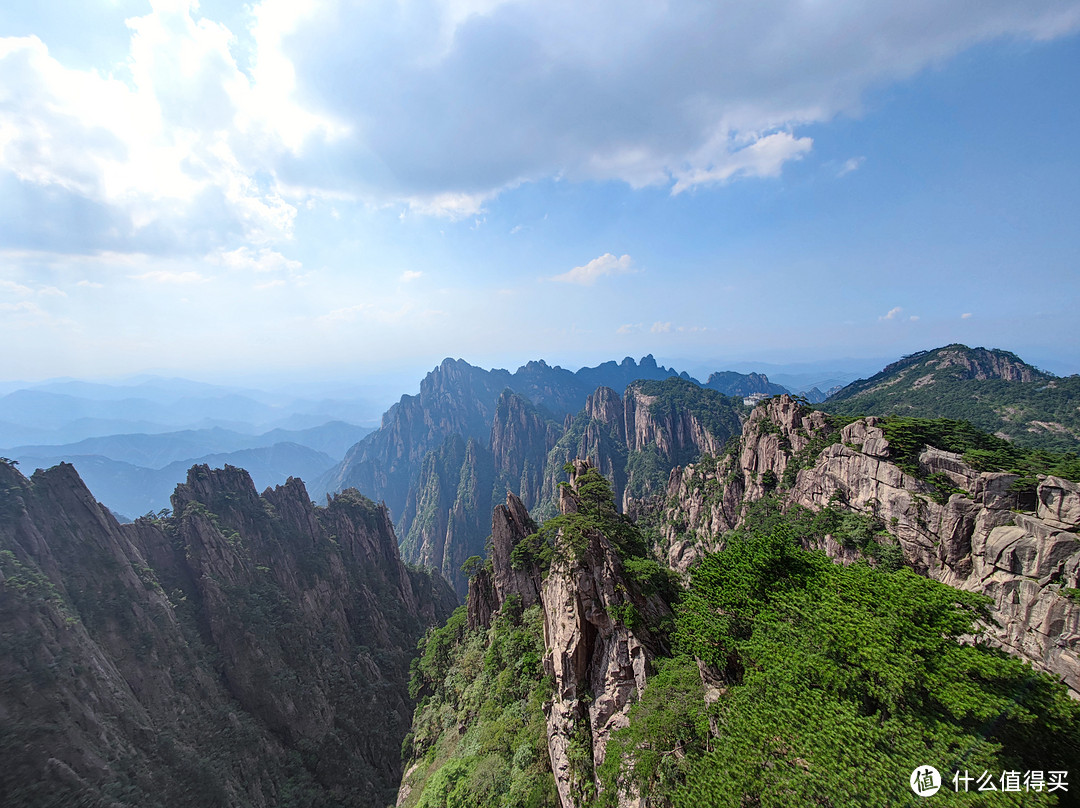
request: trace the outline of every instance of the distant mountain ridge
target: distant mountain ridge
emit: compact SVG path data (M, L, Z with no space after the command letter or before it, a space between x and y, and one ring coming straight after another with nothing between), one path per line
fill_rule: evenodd
M590 457L617 480L618 501L662 488L673 465L717 449L739 428L737 411L743 404L701 384L686 373L662 366L649 354L638 362L630 358L573 371L532 360L515 371L479 369L461 360L447 359L425 377L416 396L405 396L384 415L382 427L352 447L342 462L314 486L319 494L353 487L386 504L395 522L405 560L438 568L463 595L466 582L459 565L471 555L482 553L491 507L512 492L529 508L555 503L563 465L576 457ZM704 428L707 417L673 412L685 403L694 411L697 400L723 403L731 414L724 426ZM726 389L759 391L771 389L765 376L727 373L712 380ZM632 395L629 391L644 383L661 386Z
M411 481L415 478L424 456L455 434L488 444L497 401L504 388L519 394L557 421L581 409L590 393L600 385L622 390L636 379L664 379L675 376L689 380L690 376L658 365L650 354L639 363L628 357L620 363L610 362L572 372L541 360L528 362L513 373L503 369L483 370L464 361L447 358L422 380L418 396L405 395L383 415L382 427L352 448L340 466L320 481L318 488L329 492L352 486L387 504L395 518L400 520ZM407 526L398 523L399 532L407 533Z
M132 518L167 507L174 487L183 480L187 469L194 464L231 465L247 468L259 490L286 481L290 476L316 479L342 458L348 448L373 429L342 422L331 422L314 428L302 430L275 429L257 436L219 428L155 434L125 434L88 438L72 444L19 446L0 450L0 454L18 461L24 469L45 468L64 462L72 463L100 501L119 515Z
M1080 450L1080 376L1059 377L1028 364L1011 352L953 344L906 356L869 378L851 383L828 398L822 407L830 412L849 415L906 415L931 418L940 417L969 421L979 428L1027 447L1067 451Z

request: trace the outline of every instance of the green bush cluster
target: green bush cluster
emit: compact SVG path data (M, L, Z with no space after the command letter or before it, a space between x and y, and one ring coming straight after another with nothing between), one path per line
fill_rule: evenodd
M542 613L538 605L522 611L519 602L506 602L491 630L468 631L464 607L458 609L444 627L429 631L419 645L420 655L413 667L412 693L423 696L414 713L413 729L402 747L407 766L418 764L412 779L413 789L405 804L411 808L557 808L558 802L548 756L543 705L550 694L550 680L543 675Z
M1058 681L983 643L963 642L987 616L987 598L951 588L904 570L890 571L860 563L844 567L802 546L812 531L828 528L854 544L876 541L879 525L840 511L815 515L760 508L741 530L729 534L724 551L707 556L693 572L690 588L677 610L676 651L683 655L661 663L630 716L630 726L614 734L602 768L601 805L613 805L618 789L638 789L652 806L772 806L909 805L909 774L919 764L935 765L948 778L953 770L1070 769L1080 757L1080 708ZM1054 805L1061 793L998 793L994 805ZM693 658L700 659L722 690L712 707L706 707ZM961 804L982 804L955 794Z

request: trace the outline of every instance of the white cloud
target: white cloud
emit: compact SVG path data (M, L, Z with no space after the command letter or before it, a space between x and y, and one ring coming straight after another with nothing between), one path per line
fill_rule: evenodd
M67 297L66 293L60 289L54 286L47 286L39 289L37 294L44 296L63 297Z
M921 318L917 315L912 315L909 317L909 321L914 322L918 321Z
M898 318L901 314L903 310L900 306L893 308L884 315L878 317L878 319L882 321L889 320L894 320Z
M34 293L31 288L13 281L4 280L0 280L0 291L5 291L20 295L28 295Z
M0 303L0 311L38 315L45 315L44 311L36 304L28 301L23 301L16 303Z
M229 28L203 14L195 0L153 0L149 13L130 19L130 53L116 56L113 72L74 68L34 36L0 38L0 177L13 179L44 218L68 217L46 232L65 232L68 252L102 251L204 254L243 242L265 247L291 238L299 209L311 197L362 201L460 220L479 216L493 197L522 183L549 178L667 186L673 193L748 177L776 177L788 163L810 154L814 143L798 129L857 110L867 90L911 76L978 43L1004 37L1052 39L1080 29L1080 0L983 0L912 0L901 5L837 0L765 0L752 4L597 0L586 9L568 0L323 0L317 3L263 0L250 6L251 29ZM51 197L88 201L94 216L59 212ZM858 169L862 158L852 157L839 173Z
M863 156L848 158L837 173L837 177L842 177L859 169L864 163L866 158Z
M231 251L221 253L211 259L230 269L248 270L259 273L280 272L297 273L302 267L302 262L288 258L273 249L265 248L254 250L248 247L242 247Z
M128 276L135 280L141 280L164 284L189 284L206 282L210 279L196 271L186 271L152 270L140 274Z
M972 313L968 312L970 313L962 313L961 315L961 319L969 319L972 317Z
M616 333L621 334L627 334L641 332L643 325L639 323L637 324L623 324L617 328Z
M96 282L84 279L77 282L76 287L92 288L103 288L103 284Z
M370 304L358 304L350 306L338 308L317 317L316 320L322 323L347 322L355 320L359 314L370 309Z
M710 143L697 155L695 160L701 167L675 173L676 180L671 193L676 194L698 185L727 182L739 176L756 177L774 177L779 175L784 164L791 160L800 159L812 149L812 139L807 137L797 138L786 132L778 132L758 138L749 145L737 150L731 150L724 137L718 144Z
M405 270L399 277L400 282L410 282L418 279L423 276L423 271L411 270Z
M663 322L657 321L650 327L650 332L656 334L672 332L672 322Z
M729 182L739 177L776 176L787 162L805 156L813 145L797 128L856 111L866 91L940 63L972 45L1006 36L1047 39L1075 31L1080 24L1077 0L987 0L973 5L963 0L915 0L902 4L867 4L849 0L765 0L752 4L597 0L586 9L568 0L513 0L464 3L460 0L372 0L362 3L327 0L279 41L281 51L292 63L297 90L351 129L333 145L306 144L297 166L326 164L344 167L328 183L379 196L425 199L457 194L480 200L522 182L548 177L623 181L633 186L668 185L677 193L696 185Z
M611 275L625 274L634 272L631 257L627 254L617 257L610 253L606 253L600 257L593 259L583 266L578 266L564 273L549 278L549 280L558 282L589 286L595 284L600 278Z

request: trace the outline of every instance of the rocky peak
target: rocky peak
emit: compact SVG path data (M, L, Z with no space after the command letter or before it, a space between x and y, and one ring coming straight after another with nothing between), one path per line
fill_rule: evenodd
M615 428L617 436L625 442L624 404L619 395L611 388L601 386L588 396L585 407L585 413L586 417Z
M313 506L301 481L294 479L259 496L243 470L194 467L174 497L175 516L121 525L98 504L69 465L37 472L30 480L0 463L0 637L26 637L28 642L5 644L0 657L0 709L8 736L0 792L34 795L33 804L81 805L162 803L181 807L241 803L262 807L283 803L297 788L317 802L386 805L401 778L397 752L408 727L407 667L424 626L442 622L453 607L453 595L441 580L401 565L387 512L350 490L334 498L325 509Z
M981 347L972 349L958 344L945 347L931 353L928 359L932 359L934 368L941 370L951 367L962 369L964 378L980 380L993 379L1021 382L1030 382L1047 378L1047 374L1022 361L1016 355L1006 351L985 349Z
M174 513L181 515L189 503L199 503L212 509L232 512L245 508L250 509L260 507L258 494L249 474L246 470L227 465L222 468L213 468L205 464L193 466L188 472L185 484L179 484L171 498Z
M596 769L603 761L609 736L617 729L628 725L628 712L643 688L653 660L665 642L655 628L671 611L658 595L643 596L639 586L624 572L622 550L600 524L624 519L614 512L614 503L594 503L595 491L583 496L583 484L594 486L603 479L588 462L576 459L561 503L564 516L583 513L589 521L579 525L568 522L556 538L554 561L540 593L544 612L545 671L554 678L554 696L545 709L548 728L548 748L562 808L585 805L590 784L596 781ZM588 757L583 761L580 746L583 738L588 740ZM630 805L625 795L618 795L620 805Z
M793 455L806 447L815 435L827 429L827 419L824 413L808 408L785 393L756 406L744 427L740 463L745 479L745 497L751 500L758 499L777 485L782 478Z
M517 594L521 599L523 609L539 601L539 569L514 569L511 555L515 547L528 536L536 532L536 526L521 500L509 492L505 503L498 506L493 510L491 531L493 580L497 609L510 597Z

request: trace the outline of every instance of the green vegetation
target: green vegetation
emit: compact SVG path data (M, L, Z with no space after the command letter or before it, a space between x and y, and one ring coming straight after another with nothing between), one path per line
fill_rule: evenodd
M614 791L630 786L649 796L649 806L774 806L899 805L911 802L908 777L917 764L935 765L944 775L943 804L983 804L975 798L952 793L951 771L1066 770L1080 758L1080 710L1059 682L986 645L960 643L986 615L986 599L925 579L905 569L833 564L823 553L804 550L801 543L827 527L843 543L873 545L882 531L874 521L835 511L781 513L775 503L759 503L743 528L728 535L725 550L707 557L693 573L690 589L677 611L676 650L683 655L661 663L631 715L630 726L614 734L603 766L600 805L613 805ZM1060 794L996 793L994 805L1053 805ZM706 663L720 689L715 705L706 707L693 656Z
M738 435L742 429L738 414L747 411L740 397L728 397L717 391L699 386L687 380L675 377L662 381L636 381L632 386L645 395L657 398L650 406L650 413L659 420L669 417L681 417L685 414L693 415L718 441L723 442L733 435Z
M888 415L965 420L984 432L1004 435L1017 446L1063 452L1080 450L1080 414L1075 403L1080 399L1080 376L1056 378L1025 365L1014 355L1001 351L994 352L1000 360L1026 367L1037 380L1029 382L966 378L969 373L960 366L943 361L946 353L964 353L978 361L981 351L955 345L934 351L917 354L895 363L870 379L853 384L823 405L829 412L850 415Z
M840 434L843 427L856 420L856 417L824 413L827 424L827 428L809 436L809 441L803 448L793 454L788 462L780 483L783 488L790 488L794 485L799 471L808 468L812 468L823 451L840 440ZM802 405L806 411L810 410L810 406Z
M940 502L946 501L951 494L960 490L943 473L924 475L918 464L918 457L927 445L962 455L965 462L978 471L1008 472L1021 476L1012 486L1020 502L1026 502L1028 507L1033 507L1038 474L1050 474L1080 483L1080 458L1074 453L1056 453L1041 449L1021 448L1001 438L987 434L969 422L944 419L929 419L891 416L882 420L880 425L889 443L890 459L908 474L925 479L934 489L933 497Z
M404 804L410 808L557 808L558 800L548 758L543 702L549 697L550 681L542 675L542 614L538 605L522 612L519 604L507 602L490 630L467 631L464 607L458 609L443 627L429 631L419 645L420 655L413 665L410 692L423 697L414 714L413 730L402 746L406 767L418 763L417 770L405 782L416 786Z
M624 560L648 557L648 551L639 531L628 518L616 510L610 482L593 467L577 478L575 495L578 501L578 511L553 517L544 522L537 532L520 541L512 550L511 562L514 569L524 569L537 565L545 574L553 562L573 563L579 560L587 549L592 535L603 534L614 545Z

